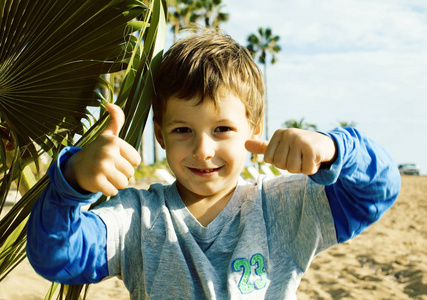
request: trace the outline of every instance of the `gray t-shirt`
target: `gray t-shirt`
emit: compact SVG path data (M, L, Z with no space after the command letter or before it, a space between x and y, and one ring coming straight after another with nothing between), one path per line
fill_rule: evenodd
M337 243L333 219L324 187L315 183L306 176L298 175L288 177L280 176L272 179L260 178L257 183L240 182L228 204L207 227L202 226L186 207L179 195L175 184L168 186L157 184L151 186L149 190L128 189L121 191L116 197L93 210L101 217L107 228L107 251L109 275L121 277L133 299L296 299L296 291L302 277L316 254Z

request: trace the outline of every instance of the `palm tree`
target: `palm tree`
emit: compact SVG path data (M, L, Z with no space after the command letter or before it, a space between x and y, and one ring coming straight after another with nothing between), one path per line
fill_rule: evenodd
M272 34L272 30L269 28L264 29L259 27L257 34L251 34L248 38L248 44L247 48L255 59L258 58L258 62L264 66L264 80L267 86L267 65L269 61L273 65L277 60L276 54L281 51L281 47L277 44L280 37ZM267 88L266 89L265 96L266 108L265 119L266 137L267 141L269 138L268 125L268 105ZM271 60L267 60L269 55L271 56Z
M196 13L196 9L200 6L196 0L171 0L167 3L169 3L169 16L168 21L172 26L173 37L174 43L177 39L179 31L187 26L191 23L196 22L199 17Z
M317 130L317 126L315 124L307 123L303 120L305 119L303 118L299 121L297 121L293 119L285 122L282 125L283 128L295 128L309 130Z
M219 28L220 23L226 22L229 18L229 14L221 11L225 5L222 4L222 0L197 0L196 3L197 16L196 20L200 19L203 20L205 26L217 29Z
M166 25L165 0L142 1L136 0L70 0L66 1L44 0L5 0L0 3L0 122L0 166L3 174L0 184L0 213L4 206L11 183L18 179L22 197L0 221L0 281L6 277L13 268L25 258L26 222L32 206L49 181L47 174L36 181L28 166L33 163L38 170L40 154L46 153L53 159L64 146L74 145L83 147L92 141L106 125L107 115L102 108L104 98L98 89L105 86L113 94L113 86L99 75L125 69L126 74L116 101L124 110L127 119L120 136L136 148L140 143L142 131L148 115L152 92L151 74L156 72L161 59ZM68 295L77 300L82 287L68 288ZM87 108L91 106L101 108L99 118L93 117ZM77 133L81 138L74 142Z

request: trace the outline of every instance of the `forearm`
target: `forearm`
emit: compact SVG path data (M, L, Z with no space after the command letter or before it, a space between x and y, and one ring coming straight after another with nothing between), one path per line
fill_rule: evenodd
M57 164L49 170L51 181L42 195L35 203L28 224L27 237L28 235L27 253L30 263L39 274L50 280L69 284L90 283L99 281L108 274L106 254L106 229L104 224L98 216L90 212L83 213L80 208L82 205L94 202L99 196L98 194L86 195L79 194L68 185L62 175L60 167L65 157L61 157Z
M334 164L327 170L323 170L311 177L316 182L326 185L325 189L330 205L336 228L338 242L343 242L359 234L368 226L379 219L383 214L395 201L400 190L400 176L396 166L388 153L379 145L373 141L364 137L355 129L348 128L335 130L327 135L335 140L338 150L338 155Z

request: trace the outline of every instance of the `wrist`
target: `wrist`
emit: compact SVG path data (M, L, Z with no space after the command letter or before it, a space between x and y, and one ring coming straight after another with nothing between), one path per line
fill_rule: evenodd
M57 201L59 205L74 206L81 206L94 203L102 196L102 193L88 193L86 192L82 193L78 191L70 185L67 181L64 176L63 169L67 160L71 158L73 155L81 150L81 148L68 146L61 150L55 162L50 166L49 171L50 182L53 186L53 190L58 194L58 199Z
M63 161L61 163L60 167L65 180L70 186L78 192L84 194L90 193L89 192L83 189L78 183L74 166L75 166L75 160L77 153L75 153Z
M331 166L336 160L338 156L338 147L335 140L332 138L326 135L325 136L329 139L330 145L330 146L331 151L329 152L334 154L330 157L332 158L327 158L326 161L322 162L319 169L329 169Z

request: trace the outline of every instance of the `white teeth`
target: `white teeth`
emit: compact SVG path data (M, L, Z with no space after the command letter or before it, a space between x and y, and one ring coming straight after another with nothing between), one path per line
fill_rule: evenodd
M208 173L213 171L213 169L210 169L206 170L200 170L203 172Z

